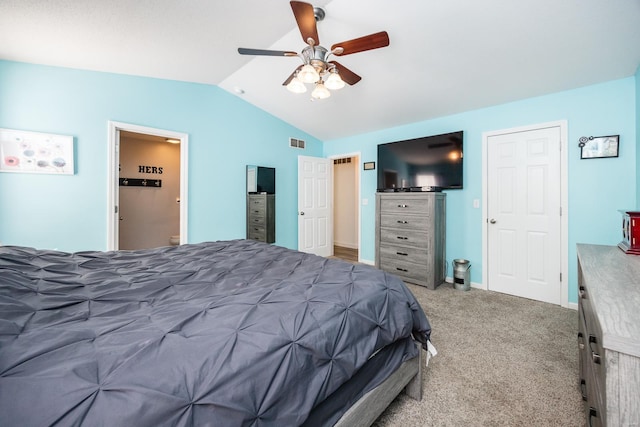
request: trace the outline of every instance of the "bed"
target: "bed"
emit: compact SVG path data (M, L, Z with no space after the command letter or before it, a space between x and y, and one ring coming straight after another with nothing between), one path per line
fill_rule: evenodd
M13 246L0 247L0 419L3 425L38 426L55 425L170 426L332 426L370 425L397 393L407 386L415 398L420 395L420 348L426 348L431 330L425 313L399 278L371 267L324 258L250 240L234 240L130 251L68 253Z

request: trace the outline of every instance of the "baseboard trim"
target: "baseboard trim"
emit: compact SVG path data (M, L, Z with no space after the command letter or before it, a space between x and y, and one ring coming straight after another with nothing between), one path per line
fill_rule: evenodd
M358 245L354 243L343 243L334 241L334 246L345 247L343 248L354 249L358 249Z
M375 266L375 262L370 260L359 259L358 262L363 264L372 265L370 266Z

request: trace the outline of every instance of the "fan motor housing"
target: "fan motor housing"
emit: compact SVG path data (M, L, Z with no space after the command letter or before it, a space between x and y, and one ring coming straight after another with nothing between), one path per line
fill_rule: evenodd
M302 54L305 63L312 65L314 68L318 69L325 70L327 66L326 57L327 59L328 50L321 46L308 46L303 49Z

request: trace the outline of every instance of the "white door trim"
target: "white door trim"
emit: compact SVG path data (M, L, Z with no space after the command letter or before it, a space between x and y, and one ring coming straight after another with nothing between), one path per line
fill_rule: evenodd
M349 157L357 157L356 177L357 195L358 199L357 220L358 260L358 262L363 262L362 257L361 225L362 214L361 203L362 200L361 195L361 177L362 159L361 152L353 152L349 153L338 154L329 156L331 160ZM370 260L364 263L374 264ZM332 180L335 184L335 178L333 175ZM334 170L332 168L332 175L334 174ZM335 198L335 191L333 197ZM335 200L333 202L335 207Z
M568 174L568 125L566 120L558 121L499 130L483 132L482 137L482 198L483 202L482 225L482 267L483 271L481 289L488 289L488 190L487 186L488 180L488 155L487 150L489 137L518 132L526 132L544 128L559 127L560 131L560 145L561 153L560 158L561 190L560 204L562 214L560 224L561 229L560 234L561 272L562 276L561 287L561 306L569 308L568 295Z
M107 250L114 250L118 249L119 216L116 211L119 201L119 131L127 131L158 136L166 138L180 139L180 154L181 158L180 171L180 244L188 242L187 230L188 208L188 134L184 133L112 121L108 121L108 132L107 199Z

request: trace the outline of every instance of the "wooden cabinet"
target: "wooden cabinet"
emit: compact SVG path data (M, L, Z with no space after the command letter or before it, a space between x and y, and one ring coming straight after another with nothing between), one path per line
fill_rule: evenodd
M578 257L579 319L578 345L579 349L579 384L585 404L586 423L590 426L625 426L640 425L640 257L626 254L616 246L583 245L579 244L577 248Z
M269 243L275 243L275 194L249 194L247 197L247 239L251 239Z
M383 270L396 274L406 281L434 289L444 281L446 272L445 241L445 202L446 194L429 192L376 193L376 266Z

